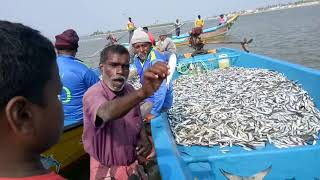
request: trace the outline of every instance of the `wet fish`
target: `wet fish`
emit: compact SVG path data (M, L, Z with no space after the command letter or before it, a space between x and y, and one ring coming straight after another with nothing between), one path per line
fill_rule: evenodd
M227 172L222 169L220 169L221 173L229 180L263 180L266 175L271 171L272 167L271 166L266 169L252 176L246 177L238 176L231 173Z
M168 114L169 123L177 144L188 146L196 145L207 146L213 146L218 145L222 147L229 146L240 146L247 150L252 150L264 147L268 142L278 148L286 148L311 144L315 144L320 126L320 115L319 111L306 91L301 88L296 82L291 81L282 74L264 69L246 68L237 68L233 67L225 69L218 69L194 75L181 75L174 83L174 103Z
M168 64L169 68L169 74L166 79L166 84L168 88L169 86L169 84L172 78L176 68L177 58L175 54L171 54L169 58Z

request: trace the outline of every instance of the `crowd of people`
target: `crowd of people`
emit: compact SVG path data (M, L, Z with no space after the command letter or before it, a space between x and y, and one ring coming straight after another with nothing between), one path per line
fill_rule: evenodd
M176 53L176 46L166 31L162 31L157 42L147 27L137 28L130 17L127 24L131 50L134 54L133 61L136 71L132 74L129 69L131 55L127 48L118 44L117 39L111 34L107 36L107 43L100 55L99 67L101 74L101 78L76 57L79 45L79 36L75 30L69 29L55 36L54 44L38 31L22 24L5 21L0 21L0 87L2 94L0 100L0 134L2 149L0 156L0 180L15 179L27 180L32 179L44 179L59 180L64 178L44 168L41 163L41 154L57 143L65 125L83 123L83 132L82 139L84 148L90 157L90 179L129 179L133 178L148 179L143 166L151 159L155 159L155 152L151 136L150 120L171 108L173 99L173 86L171 81L167 87L165 80L169 72L167 63L169 56ZM126 82L131 74L139 76L141 88L135 89ZM199 14L194 26L203 28L204 21ZM175 25L176 35L179 36L182 23L177 19Z

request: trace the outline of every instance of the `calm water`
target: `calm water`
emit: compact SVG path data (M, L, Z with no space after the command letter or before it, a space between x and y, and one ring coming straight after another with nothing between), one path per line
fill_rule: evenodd
M287 61L304 65L316 69L320 69L320 5L311 6L284 10L244 16L240 16L238 20L224 38L227 41L239 41L246 37L254 39L253 43L249 46L252 53L260 54ZM96 52L104 46L104 36L96 36L94 37L82 37L80 41L80 47L78 57L90 56ZM98 55L92 58L83 58L89 66L97 66L99 57ZM149 29L156 36L162 29L169 31L173 29L170 25L165 27L160 27ZM206 45L207 49L218 47L229 47L241 49L239 45L228 45L223 44L219 45ZM182 28L182 32L186 32L192 29L193 22L188 22ZM126 33L117 33L116 36L121 37L121 42L127 42L128 37ZM204 28L215 26L218 22L215 20L206 21L206 27ZM178 48L179 53L191 52L193 50L187 47Z

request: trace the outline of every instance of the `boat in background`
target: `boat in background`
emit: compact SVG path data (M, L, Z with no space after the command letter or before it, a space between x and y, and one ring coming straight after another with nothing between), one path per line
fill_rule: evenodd
M266 147L258 150L247 151L240 147L235 146L229 147L229 152L225 154L221 151L219 146L208 147L200 146L185 146L177 145L171 131L166 112L162 114L151 121L152 135L155 146L157 156L157 160L160 170L162 178L167 180L204 179L225 179L222 169L231 173L247 177L267 169L269 172L264 180L283 179L318 179L320 176L318 165L320 161L320 142L318 139L315 145L308 145L283 149L279 149L268 143ZM178 56L177 68L181 73L175 70L174 78L178 78L189 70L181 67L189 64L201 63L209 69L223 68L231 66L249 68L262 68L283 73L287 78L300 84L308 93L312 98L318 108L320 108L320 71L308 68L301 65L293 64L263 56L226 48L221 48L210 51L211 53L192 57L187 54ZM268 168L272 165L272 169Z
M221 25L209 28L203 30L203 32L200 36L202 40L211 40L224 35L229 31L240 15L238 14L234 14L236 15L231 15L231 16L227 21L225 24L221 24ZM189 33L185 33L178 36L172 36L172 39L176 46L180 46L188 42L190 35Z
M211 40L224 35L230 30L233 25L237 20L240 15L238 14L233 14L235 15L231 15L229 19L228 19L226 23L221 25L209 28L203 30L203 32L200 36L202 40ZM185 33L178 36L173 36L171 37L176 46L181 46L186 44L189 40L190 35L189 33ZM129 43L122 43L120 44L124 46L127 48L129 48Z

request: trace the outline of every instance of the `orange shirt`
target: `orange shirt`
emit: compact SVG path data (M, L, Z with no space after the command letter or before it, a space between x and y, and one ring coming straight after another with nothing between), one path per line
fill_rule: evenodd
M52 173L41 175L32 176L28 177L14 178L4 178L0 177L0 180L66 180L66 179L53 172L50 172Z

